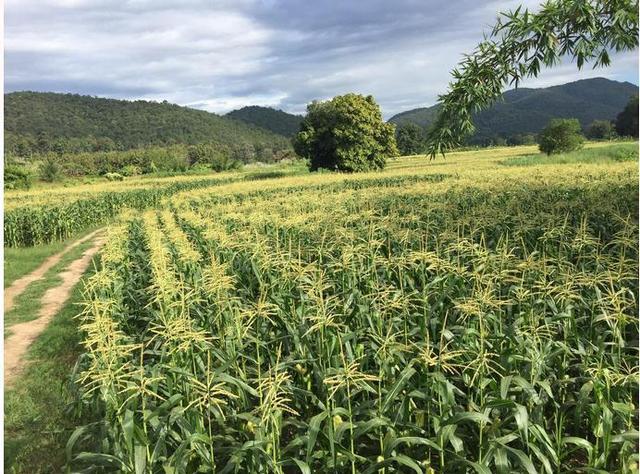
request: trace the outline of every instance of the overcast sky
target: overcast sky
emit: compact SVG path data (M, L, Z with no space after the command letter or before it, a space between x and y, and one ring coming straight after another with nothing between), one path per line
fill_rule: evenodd
M470 52L494 22L497 12L523 3L534 8L538 1L419 0L110 0L5 0L5 92L24 90L68 92L115 98L162 100L221 113L246 105L273 106L294 113L303 113L308 102L348 92L372 94L380 104L386 117L407 109L432 105L448 85L450 71L465 52ZM544 71L538 79L526 81L522 86L539 87L599 76L638 84L638 51L613 56L613 67L579 72L570 64Z

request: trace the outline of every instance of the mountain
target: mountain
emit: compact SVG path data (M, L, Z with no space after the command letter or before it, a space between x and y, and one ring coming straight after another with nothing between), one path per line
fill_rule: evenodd
M238 120L203 111L164 102L128 101L69 94L34 92L12 92L4 96L5 132L9 144L19 143L24 147L40 151L62 147L62 151L92 151L96 149L130 149L149 146L162 146L182 143L191 144L213 142L230 147L247 144L275 149L290 148L288 140L281 136Z
M298 115L294 115L283 111L268 107L254 106L247 106L240 109L229 112L226 116L251 124L270 131L274 133L288 137L292 137L299 131L301 122L304 118Z
M577 118L585 129L594 120L613 120L624 108L631 97L638 94L638 86L627 82L619 82L603 78L593 78L545 88L534 89L530 88L520 88L505 92L501 99L490 108L475 114L473 118L477 131L469 140L472 143L483 143L498 137L506 138L518 134L539 133L551 118ZM423 127L428 127L436 118L438 105L430 107L414 109L393 116L389 121L398 125L411 122Z

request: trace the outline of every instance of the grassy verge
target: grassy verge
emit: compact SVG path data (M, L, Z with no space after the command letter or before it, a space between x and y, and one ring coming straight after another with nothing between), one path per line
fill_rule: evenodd
M76 259L81 257L84 252L94 244L93 240L89 240L77 246L64 255L61 260L48 271L41 280L37 280L30 284L22 294L16 298L14 307L4 315L4 319L5 339L10 333L10 327L15 324L35 319L41 306L41 300L45 292L49 289L57 285L62 281L59 275L62 271Z
M551 164L565 164L578 163L593 164L632 161L638 161L638 143L625 143L623 144L614 144L607 146L599 146L587 148L573 152L550 155L538 154L511 157L499 162L501 165L510 166L529 166Z
M4 248L4 288L10 286L14 281L38 268L47 258L61 251L73 242L94 231L97 227L88 230L78 235L66 240L32 247L17 247L19 248L7 247Z
M82 281L74 288L71 298L64 307L30 348L28 353L29 365L11 388L5 389L4 448L5 473L28 474L64 472L65 456L65 444L76 426L83 424L90 420L82 419L71 409L73 397L69 380L76 360L80 352L80 334L77 327L78 321L74 318L79 312L78 304L81 300L83 286ZM92 264L88 273L94 273Z

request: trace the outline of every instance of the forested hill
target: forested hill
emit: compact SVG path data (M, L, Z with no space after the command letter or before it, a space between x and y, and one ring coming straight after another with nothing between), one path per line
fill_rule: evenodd
M288 113L283 111L268 107L254 106L249 106L229 112L226 116L252 124L278 134L288 137L292 137L299 131L301 122L304 117Z
M474 143L481 143L496 137L507 138L516 134L531 133L538 133L552 117L578 118L584 128L594 120L613 120L624 108L631 97L638 94L638 86L627 82L619 82L602 78L582 80L561 85L538 89L522 88L508 91L503 94L503 100L496 103L490 109L474 114L474 123L477 129L476 133L470 141ZM434 121L437 111L437 106L407 111L393 116L389 121L397 124L414 123L422 127L427 127Z
M165 102L133 101L118 100L71 94L32 92L13 92L5 95L5 137L9 149L20 146L32 148L36 151L48 151L58 147L64 152L89 151L115 149L129 149L148 146L159 146L183 143L188 144L211 142L230 147L240 144L261 145L274 149L279 149L291 146L286 138L243 122L204 111L188 108Z

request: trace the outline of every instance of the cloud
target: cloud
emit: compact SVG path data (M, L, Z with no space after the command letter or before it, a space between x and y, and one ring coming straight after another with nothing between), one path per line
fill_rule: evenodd
M165 100L221 113L240 106L254 104L276 106L292 112L303 112L307 103L349 91L375 95L386 117L410 108L432 105L450 82L450 71L466 52L471 51L496 18L496 12L514 7L521 2L513 1L375 0L330 0L310 2L295 0L116 0L6 0L5 5L5 90L46 90L133 99ZM539 79L527 81L521 86L550 85L597 75L638 83L638 61L636 52L613 57L613 68L578 72L570 63L543 73ZM526 6L535 7L538 1L528 0Z

